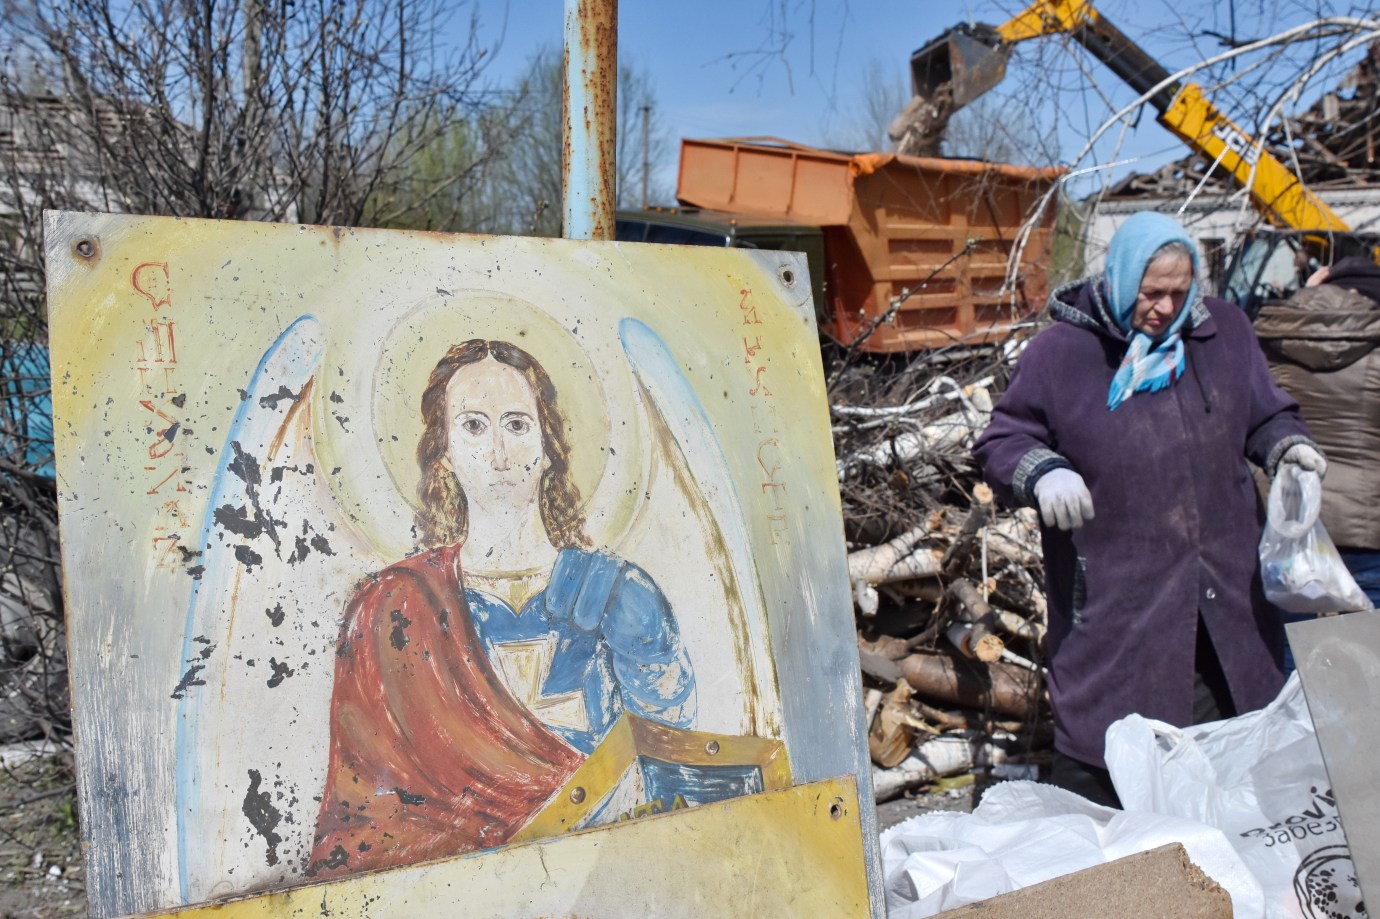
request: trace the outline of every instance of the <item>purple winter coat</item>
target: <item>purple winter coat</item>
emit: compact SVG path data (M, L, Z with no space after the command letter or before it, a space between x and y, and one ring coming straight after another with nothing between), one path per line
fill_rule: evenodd
M1108 389L1127 345L1090 281L1056 290L1048 308L1058 322L1037 335L1021 355L1009 387L972 451L989 485L1008 503L1037 507L1032 488L1041 474L1068 466L1085 478L1096 516L1074 532L1041 528L1049 612L1049 686L1055 717L1055 747L1084 762L1103 766L1105 730L1114 721L1133 712L1183 727L1192 721L1197 620L1201 612L1239 712L1257 709L1272 699L1282 685L1283 628L1277 611L1263 600L1257 568L1263 511L1248 459L1272 475L1284 451L1298 442L1312 443L1294 402L1274 383L1245 314L1224 300L1195 300L1182 334L1186 357L1185 375L1164 391L1138 392L1114 411L1107 410Z

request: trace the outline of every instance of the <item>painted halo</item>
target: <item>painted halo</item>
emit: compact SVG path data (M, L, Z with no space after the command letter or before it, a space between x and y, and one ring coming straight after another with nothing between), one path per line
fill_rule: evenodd
M329 359L322 368L315 396L317 445L331 490L349 518L384 557L398 557L418 548L413 523L420 475L415 451L422 432L421 395L437 362L453 345L475 338L510 342L531 354L550 375L566 425L572 479L579 489L591 537L601 543L613 542L628 525L639 482L646 482L645 451L636 432L643 425L620 359L601 371L581 340L540 307L505 293L482 290L463 290L426 299L404 314L387 330L369 372L346 375ZM621 433L613 450L609 434L617 428ZM607 487L612 480L623 484L617 490Z

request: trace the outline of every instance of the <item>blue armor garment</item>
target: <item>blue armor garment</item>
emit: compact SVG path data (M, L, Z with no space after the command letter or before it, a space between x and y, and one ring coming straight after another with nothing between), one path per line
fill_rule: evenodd
M644 569L615 555L568 547L560 551L546 586L529 597L501 598L503 581L467 574L465 592L474 626L498 674L512 694L552 730L580 752L591 753L625 711L675 728L690 728L695 715L695 679L668 600Z

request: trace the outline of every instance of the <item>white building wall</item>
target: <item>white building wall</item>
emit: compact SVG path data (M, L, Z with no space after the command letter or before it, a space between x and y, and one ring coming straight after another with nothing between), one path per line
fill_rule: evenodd
M1180 221L1197 243L1202 264L1207 264L1213 240L1219 240L1228 252L1239 233L1261 223L1258 213L1248 202L1227 200L1217 197L1191 202L1181 213L1182 196L1170 199L1145 197L1136 199L1100 202L1088 227L1085 254L1088 274L1101 271L1107 244L1115 231L1128 216L1141 211L1150 210L1165 213ZM1318 196L1354 229L1380 232L1380 188L1320 192Z

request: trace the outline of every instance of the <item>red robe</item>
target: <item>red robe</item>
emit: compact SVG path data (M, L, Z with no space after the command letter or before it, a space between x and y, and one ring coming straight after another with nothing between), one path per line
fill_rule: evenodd
M526 706L514 699L495 672L472 625L459 576L458 547L448 545L393 564L364 584L349 603L339 641L332 703L329 765L308 875L321 877L396 866L504 844L563 786L585 758L539 722Z

